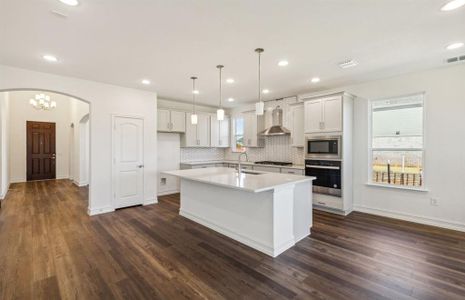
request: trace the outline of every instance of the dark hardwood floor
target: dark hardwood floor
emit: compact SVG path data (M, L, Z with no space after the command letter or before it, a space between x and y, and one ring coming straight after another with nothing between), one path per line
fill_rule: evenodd
M447 230L358 213L343 217L320 212L314 212L314 225L311 237L305 239L277 258L273 259L188 220L178 215L179 195L161 197L158 205L130 208L94 217L87 216L87 191L73 186L68 180L56 180L13 185L0 211L0 299L193 299L465 299L465 234Z

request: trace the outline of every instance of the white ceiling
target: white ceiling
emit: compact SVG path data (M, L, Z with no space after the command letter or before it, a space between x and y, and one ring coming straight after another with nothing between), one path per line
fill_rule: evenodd
M465 49L450 51L445 50L445 46L454 41L465 41L465 7L446 13L438 10L446 0L189 0L81 0L78 7L68 7L55 0L0 0L0 63L19 67L154 91L164 98L187 101L191 100L191 75L198 75L199 102L216 106L218 102L218 81L217 64L224 64L224 78L231 77L237 81L233 84L224 84L224 98L232 97L236 99L234 105L257 99L257 57L253 50L259 46L265 49L262 60L263 86L271 91L264 99L273 99L295 94L337 87L341 85L390 76L397 74L444 65L444 58L465 53ZM341 70L336 63L352 57L361 63L357 68ZM54 54L60 59L60 63L48 63L41 58L45 54ZM321 77L321 83L311 85L308 80L315 75ZM278 67L277 62L286 58L290 64L286 67ZM144 86L139 82L144 78L151 79L152 85ZM66 18L52 14L51 9L66 14Z

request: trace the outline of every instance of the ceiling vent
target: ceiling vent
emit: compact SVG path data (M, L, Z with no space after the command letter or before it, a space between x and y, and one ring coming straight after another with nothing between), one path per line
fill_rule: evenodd
M454 63L461 62L465 61L465 55L461 55L461 56L454 57L446 59L445 63Z
M341 62L338 64L340 68L345 69L357 66L359 63L356 61L352 59L351 59Z

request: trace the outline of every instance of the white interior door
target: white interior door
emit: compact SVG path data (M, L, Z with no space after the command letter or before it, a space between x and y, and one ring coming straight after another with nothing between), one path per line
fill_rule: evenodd
M139 118L115 116L113 120L114 125L113 136L113 178L114 208L118 208L141 204L143 203L144 160L144 151L143 147L144 143L143 130L143 119Z

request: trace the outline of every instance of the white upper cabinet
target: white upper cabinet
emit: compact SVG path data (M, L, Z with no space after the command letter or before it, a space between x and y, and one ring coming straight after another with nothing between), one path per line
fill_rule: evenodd
M186 123L186 127L185 134L181 136L181 147L210 147L210 115L206 114L198 113L198 124L194 125L190 123L191 117L191 113L187 113L185 118L189 121Z
M185 132L186 117L186 113L185 112L175 111L171 111L171 131L178 132Z
M168 110L162 109L158 109L157 112L157 131L170 131L170 111Z
M304 102L305 112L305 133L337 132L342 131L342 96L338 95L338 96L329 97L309 100Z
M341 95L336 97L328 98L323 100L323 130L326 132L335 132L342 131L342 99Z
M291 146L296 147L304 147L304 105L300 103L301 104L290 105L290 111L289 116L290 116L288 124L290 125L289 128L291 131Z
M198 146L203 147L210 147L210 116L206 114L198 114L197 134L198 142Z
M264 130L264 116L257 116L254 111L251 112L247 112L243 113L244 123L244 145L247 147L264 147L264 138L258 135L258 133Z
M230 129L230 120L228 116L224 116L224 120L220 121L218 120L216 115L212 115L211 118L211 147L229 147L230 133L229 135Z
M186 128L185 124L186 116L185 112L173 111L166 109L157 109L157 131L166 132L185 132Z

